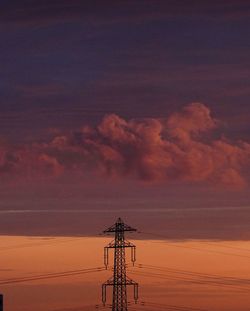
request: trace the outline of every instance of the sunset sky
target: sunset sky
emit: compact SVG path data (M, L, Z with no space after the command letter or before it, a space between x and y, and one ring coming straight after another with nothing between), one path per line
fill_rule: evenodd
M249 60L250 2L243 0L194 1L154 0L99 1L77 0L1 0L0 7L0 232L2 238L0 248L24 244L31 239L75 239L83 249L86 235L94 241L95 261L99 263L96 253L108 241L94 238L120 216L139 231L151 233L131 237L143 247L144 243L158 243L156 252L160 252L160 242L197 243L204 248L202 242L213 241L218 249L227 245L250 250L247 244L250 238L250 89ZM190 270L196 265L196 272L209 273L220 274L250 277L250 266L246 260L243 268L241 259L229 261L223 269L223 258L219 257L217 264L204 255L197 266L193 255L181 254L173 250L169 255L171 259L169 264L165 252L162 260L151 265L172 266L179 256L186 258L186 265L176 268ZM27 249L18 248L18 255L31 260L33 265L18 265L12 252L2 261L3 277L16 277L15 270L21 275L37 272L57 272L56 265L50 258L50 247L43 246L43 251L48 251L45 267L41 266L32 245ZM74 289L73 284L69 296L69 302L65 308L54 298L53 303L48 299L36 307L38 311L78 311L78 305L72 304ZM208 306L205 297L199 306L210 311L235 310L235 305L226 299ZM98 276L92 279L90 289L92 300L85 304L78 299L80 306L99 304L96 289L104 279ZM77 250L72 248L72 253L58 269L75 270ZM33 311L35 300L30 304L24 298L25 309L21 309L12 301L6 311ZM199 307L191 298L184 295L178 305ZM19 292L8 285L7 290L13 300L21 298ZM242 300L239 311L248 310L250 302L238 297L233 301ZM66 245L53 243L55 255ZM41 292L46 298L52 292L41 285ZM149 250L145 250L144 261L150 264ZM204 296L215 297L217 292L207 291ZM91 263L83 259L82 267L91 267ZM28 288L20 284L20 292ZM12 269L11 276L3 269ZM164 296L165 284L159 293ZM177 289L173 294L173 305L176 297ZM32 282L27 287L34 290Z

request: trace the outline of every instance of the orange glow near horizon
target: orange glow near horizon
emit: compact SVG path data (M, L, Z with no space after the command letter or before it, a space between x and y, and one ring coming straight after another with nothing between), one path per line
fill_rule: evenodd
M247 242L178 241L140 240L136 240L137 252L137 265L141 264L141 268L128 266L128 275L140 284L140 302L153 302L165 304L198 308L217 311L226 310L246 310L250 302L249 294L250 288L248 283L238 279L250 279L250 247ZM1 281L12 278L27 277L51 273L98 267L103 267L103 247L110 241L111 237L99 238L65 237L47 238L12 236L2 236L0 245L1 257ZM1 285L1 291L4 295L6 311L35 311L74 310L94 310L96 304L101 304L101 283L111 276L112 270L64 277ZM235 278L232 280L224 281L218 280L218 276ZM128 290L128 300L132 302L132 291ZM110 267L112 267L112 255L110 254ZM127 256L128 264L130 258L128 253ZM111 290L108 297L110 303ZM144 306L145 311L150 309ZM151 268L147 265L156 266ZM160 267L165 267L162 271ZM139 311L143 307L138 307Z

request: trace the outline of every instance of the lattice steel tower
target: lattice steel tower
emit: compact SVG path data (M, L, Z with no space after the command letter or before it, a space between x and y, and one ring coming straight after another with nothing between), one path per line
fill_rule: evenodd
M131 248L131 260L134 265L136 259L135 252L136 247L130 242L125 239L125 232L132 232L137 230L127 225L119 217L117 222L112 226L105 230L104 233L115 233L115 239L107 245L104 249L104 263L107 270L108 264L108 253L110 248L114 248L114 261L113 276L105 282L102 286L102 300L105 305L106 299L106 286L113 286L113 292L112 311L127 311L127 285L134 285L134 298L136 303L138 296L138 283L135 282L126 275L126 263L125 248Z

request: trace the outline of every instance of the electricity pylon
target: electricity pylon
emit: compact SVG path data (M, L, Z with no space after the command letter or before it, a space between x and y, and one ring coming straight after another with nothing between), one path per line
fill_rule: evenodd
M133 264L136 260L135 251L136 247L130 242L125 239L125 232L132 232L137 230L127 225L119 217L117 222L112 226L102 232L105 233L115 233L115 239L107 245L104 249L104 264L107 270L108 264L108 254L110 248L114 248L114 259L113 276L105 282L102 286L102 300L104 305L106 302L106 286L113 286L113 290L112 311L127 311L127 285L134 285L134 299L136 303L138 296L138 283L129 278L126 274L126 263L125 248L131 248L131 260Z

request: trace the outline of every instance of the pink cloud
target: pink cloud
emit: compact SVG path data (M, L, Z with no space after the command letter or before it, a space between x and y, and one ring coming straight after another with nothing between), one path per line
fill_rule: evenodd
M211 117L209 108L202 104L198 103L193 103L183 108L184 109L180 112L175 113L168 118L167 123L167 128L169 132L172 137L177 138L183 141L189 141L191 137L189 136L196 136L200 134L216 127L217 125L217 121Z
M148 182L161 182L208 183L216 186L220 185L236 189L248 186L248 172L250 168L250 144L241 141L231 142L224 138L214 139L212 133L214 129L219 130L219 122L211 116L209 108L199 103L193 103L164 119L158 119L126 120L114 114L106 115L98 126L94 127L85 126L78 131L56 136L49 143L34 143L30 146L16 147L12 150L7 148L0 149L0 167L3 174L17 175L31 178L57 178L68 171L85 173L90 171L120 178L135 178Z

